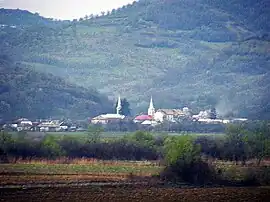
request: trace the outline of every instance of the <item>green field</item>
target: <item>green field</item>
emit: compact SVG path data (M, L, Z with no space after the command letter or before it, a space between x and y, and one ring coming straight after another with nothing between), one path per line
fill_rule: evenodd
M0 188L6 188L10 186L33 186L46 185L63 184L68 185L82 183L80 184L99 182L99 183L106 182L112 183L113 182L118 182L118 183L130 180L142 180L151 178L158 175L162 169L162 167L153 162L113 161L97 161L89 159L77 159L69 160L69 163L64 163L56 160L52 161L46 160L40 160L20 160L16 163L4 164L0 164Z
M146 173L157 174L163 168L157 165L149 164L141 164L129 162L107 162L103 162L80 164L80 162L77 164L49 164L40 162L34 163L33 162L29 163L7 164L0 164L0 174L14 173L25 174L48 174L61 175L66 174L64 175L79 174L90 174L94 173L99 174L106 173L117 174L121 173L122 174L127 174L131 173L135 174Z
M46 135L51 135L55 137L57 138L55 139L60 139L66 136L73 138L81 142L84 142L88 140L88 133L86 132L27 132L25 138L39 141ZM101 137L102 141L108 142L109 141L114 141L124 137L125 136L134 134L134 132L102 132ZM151 133L155 136L169 135L170 136L177 136L187 134L197 136L215 136L219 138L224 136L224 134L214 133L175 133L157 132L156 132ZM12 136L16 138L21 134L17 132L11 132Z
M84 137L82 136L87 136L88 133L86 132L28 132L26 133L30 136L44 135L46 134L56 136L61 136L65 135L77 137L79 136ZM151 132L152 134L157 136L160 135L168 134L170 136L177 136L181 135L186 134L197 136L204 135L210 136L221 135L225 135L222 133L188 133L182 132L184 133L180 133L174 132L176 133L170 132ZM135 132L104 132L100 135L105 138L108 137L108 138L115 137L123 137L123 136L132 134ZM18 133L16 132L12 132L13 135L15 135Z

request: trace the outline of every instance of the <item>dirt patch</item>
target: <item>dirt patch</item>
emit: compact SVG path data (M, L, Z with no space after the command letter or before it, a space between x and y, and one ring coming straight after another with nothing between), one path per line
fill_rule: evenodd
M19 173L15 174L15 173L10 174L4 173L6 174L0 174L0 187L21 186L26 186L45 185L52 185L50 186L61 184L69 185L70 184L74 184L103 183L116 183L114 182L121 183L138 183L157 184L161 183L160 179L156 177L152 177L148 175L134 175L123 173L119 173L115 174L111 173L105 173L71 174L61 174L63 175L55 174L46 175L42 174L23 174Z
M121 202L127 201L131 202L135 201L148 202L159 202L164 201L168 202L173 201L201 201L205 202L214 201L222 202L233 201L241 201L245 202L249 201L254 202L268 201L270 197L270 188L167 188L143 186L109 187L101 187L97 186L95 187L73 187L51 188L41 188L19 189L0 189L0 201L16 201L20 202L37 201L73 201L117 201Z

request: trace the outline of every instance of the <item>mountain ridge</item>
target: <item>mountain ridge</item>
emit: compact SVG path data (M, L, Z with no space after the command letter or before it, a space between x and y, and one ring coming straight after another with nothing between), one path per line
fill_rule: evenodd
M25 117L33 119L54 117L55 118L66 117L64 118L82 119L95 116L101 113L111 111L112 107L112 103L108 101L106 97L93 90L87 89L70 84L62 79L54 76L51 74L39 73L18 63L16 65L9 57L1 55L0 58L0 68L1 72L0 77L0 119L10 120L16 118Z
M192 108L195 112L212 107L220 108L219 113L225 115L243 116L256 119L260 118L269 119L268 104L260 105L267 102L269 63L269 28L268 23L269 15L265 15L268 8L268 1L262 0L258 2L229 0L229 2L200 0L195 1L177 0L163 1L142 0L113 11L107 15L79 21L66 23L55 29L43 28L42 32L34 26L24 29L23 33L15 34L16 30L9 31L2 29L1 50L7 53L16 54L24 65L34 67L36 71L51 73L57 76L62 76L70 82L82 86L93 86L103 93L113 97L120 94L125 96L130 102L135 112L146 110L151 94L153 98L157 108L180 108L186 106ZM256 10L256 13L248 14L249 10ZM182 18L173 19L180 14ZM255 18L247 23L247 19Z

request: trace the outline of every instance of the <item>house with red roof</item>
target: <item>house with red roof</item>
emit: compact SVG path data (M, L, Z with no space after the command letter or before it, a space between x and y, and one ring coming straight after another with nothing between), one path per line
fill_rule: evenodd
M144 125L154 125L158 123L154 120L155 110L152 97L151 98L148 110L148 114L142 114L135 117L134 122L136 123L140 123Z
M135 117L134 122L137 123L141 123L147 120L148 121L152 121L153 120L153 116L147 115L141 114L143 115L139 115Z
M134 121L135 123L139 123L143 125L156 125L165 121L165 120L171 122L175 122L179 119L183 118L184 117L190 117L190 112L188 108L186 107L182 109L161 109L155 110L152 97L151 98L147 114L142 114L135 117Z

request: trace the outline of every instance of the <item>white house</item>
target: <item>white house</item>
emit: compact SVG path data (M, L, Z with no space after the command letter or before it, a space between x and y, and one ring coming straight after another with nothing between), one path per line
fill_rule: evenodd
M93 118L92 120L91 118L91 123L94 124L107 124L111 122L122 120L126 117L125 116L120 114L121 108L121 99L119 95L118 102L116 109L116 114L103 114Z
M160 109L156 110L154 106L153 100L151 95L151 97L148 109L148 114L143 114L136 117L135 116L134 122L137 123L141 123L147 125L156 125L156 124L164 122L165 120L171 122L176 122L179 118L183 117L190 116L190 112L189 108L186 107L182 109Z
M41 123L37 126L41 132L46 132L51 131L56 132L61 131L61 125L62 123L58 121L45 121L47 122L43 122Z
M156 121L163 122L166 120L167 121L172 122L176 122L179 118L187 116L187 115L183 110L179 109L161 109L157 110L157 111L154 116Z
M25 118L20 118L22 119L18 119L17 122L20 126L32 126L33 125L32 121L29 120Z
M108 124L110 122L121 120L122 120L126 117L124 115L116 114L102 114L104 115L100 115L92 119L91 122L93 124Z

